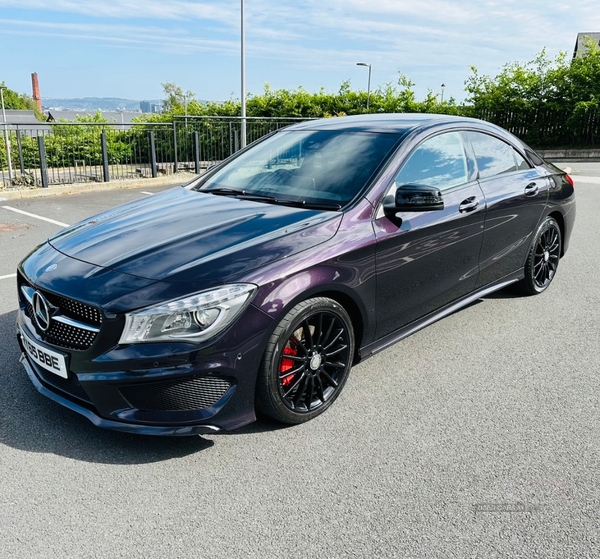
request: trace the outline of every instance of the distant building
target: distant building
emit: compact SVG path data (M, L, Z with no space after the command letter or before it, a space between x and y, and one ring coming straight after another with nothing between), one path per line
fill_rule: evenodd
M600 32L585 32L583 33L578 33L576 44L574 49L573 58L575 58L578 56L582 56L586 51L586 39L590 39L600 46Z
M161 105L152 103L148 101L141 101L140 104L140 109L142 113L161 113Z
M40 130L51 130L50 126L37 120L33 110L27 110L5 109L7 125L13 129Z

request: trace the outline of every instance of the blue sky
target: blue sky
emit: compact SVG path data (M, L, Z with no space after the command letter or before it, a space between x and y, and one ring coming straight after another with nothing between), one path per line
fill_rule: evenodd
M548 0L304 0L245 0L247 91L260 94L266 82L275 88L319 90L337 91L343 80L350 80L353 89L366 89L368 70L355 64L360 61L372 63L372 88L397 80L399 70L415 82L418 99L429 89L439 92L441 83L446 85L445 95L463 99L463 85L472 64L485 74L495 74L505 62L531 60L544 46L552 57L560 51L572 52L578 32L600 31L600 11L597 0L582 0L572 5ZM195 93L197 99L222 100L240 95L240 0L0 0L0 80L19 92L31 93L31 72L38 72L42 97L120 97L132 99L162 99L162 82L171 81Z

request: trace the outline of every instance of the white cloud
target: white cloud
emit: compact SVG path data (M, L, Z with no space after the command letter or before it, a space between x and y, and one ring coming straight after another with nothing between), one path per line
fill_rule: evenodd
M221 23L230 24L237 13L233 4L225 2L205 2L178 0L145 0L141 2L137 0L114 0L101 2L96 0L53 0L49 2L45 0L0 0L0 6L10 7L22 9L37 10L83 15L96 18L116 18L120 19L133 18L172 20L177 19L199 19L217 21Z
M153 50L161 50L165 48L174 49L186 52L195 51L208 51L232 54L239 52L239 45L231 41L206 39L184 34L175 34L156 26L141 26L87 23L63 23L32 21L6 20L0 19L0 25L4 27L4 33L18 35L50 36L97 42L116 43L145 46Z
M595 0L580 0L576 7L538 0L398 0L246 0L247 60L264 79L272 82L280 75L294 75L294 86L318 75L323 85L334 90L342 80L354 76L362 81L362 75L354 66L358 60L373 62L373 85L395 80L399 69L423 88L442 81L461 90L470 65L475 65L483 73L494 73L506 62L530 60L546 46L550 55L573 48L577 32L600 30L600 11ZM210 63L210 55L230 57L234 74L230 81L237 81L236 59L239 55L240 0L114 0L102 2L92 0L0 0L3 34L25 34L31 37L56 37L96 46L99 57L105 44L147 50L164 54L176 53L191 56L187 63L202 59L204 67ZM109 63L115 52L110 51L102 58Z

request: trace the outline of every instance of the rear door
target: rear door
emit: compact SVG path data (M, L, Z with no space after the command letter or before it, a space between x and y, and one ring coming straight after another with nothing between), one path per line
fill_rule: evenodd
M498 280L522 268L529 250L533 234L545 208L549 191L549 180L531 166L517 149L500 138L481 132L470 131L465 134L472 147L477 164L479 175L479 182L485 198L487 210L480 261L480 274L476 287L481 287Z
M376 262L377 270L377 337L384 336L474 290L478 273L478 261L482 243L485 211L484 197L475 176L474 164L467 156L460 132L446 132L426 139L413 150L401 167L389 192L395 192L396 187L405 184L423 184L436 187L442 190L445 208L441 211L399 212L394 220L389 218L380 210L373 222L377 242Z

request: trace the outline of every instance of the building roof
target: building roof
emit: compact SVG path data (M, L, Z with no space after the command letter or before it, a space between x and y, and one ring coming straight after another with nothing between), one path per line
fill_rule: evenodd
M35 116L34 111L30 110L25 110L5 109L6 117L6 122L9 124L34 124L39 122Z
M583 33L578 33L573 55L573 58L583 55L587 51L586 44L586 39L590 39L600 46L600 32L581 32Z

